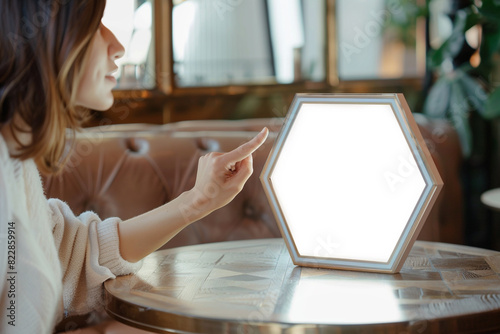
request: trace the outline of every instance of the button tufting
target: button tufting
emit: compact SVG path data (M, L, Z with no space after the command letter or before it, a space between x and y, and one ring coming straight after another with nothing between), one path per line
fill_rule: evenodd
M139 139L135 138L131 137L133 138L127 138L126 141L126 146L129 151L133 153L138 153L143 154L147 152L149 148L149 145L147 141L143 139Z
M220 151L220 147L219 142L213 139L205 138L198 138L196 141L196 145L199 149L203 151L214 152Z
M254 220L258 220L259 218L259 214L256 209L254 205L253 205L247 201L243 204L243 212L244 216L250 218Z

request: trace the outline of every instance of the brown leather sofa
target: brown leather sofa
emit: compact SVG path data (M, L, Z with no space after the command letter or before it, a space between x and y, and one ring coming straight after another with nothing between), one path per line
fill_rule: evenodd
M274 119L189 121L162 125L136 124L89 128L78 134L71 157L64 171L57 176L43 177L47 197L55 197L65 200L76 214L88 210L94 210L102 218L117 216L126 219L142 213L169 201L193 186L199 157L211 151L229 151L252 137L266 125L271 131L268 141L254 154L254 173L240 194L229 204L183 230L163 247L168 247L228 240L280 237L280 233L260 183L259 176L283 119ZM430 120L416 114L416 119L444 181L445 186L419 237L426 240L461 243L463 239L462 194L459 181L459 172L461 161L461 153L457 136L452 127L444 121Z

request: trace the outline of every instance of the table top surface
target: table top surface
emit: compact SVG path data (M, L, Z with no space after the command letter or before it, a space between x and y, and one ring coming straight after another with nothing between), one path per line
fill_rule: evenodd
M142 269L137 273L105 282L106 310L111 316L130 325L157 332L212 333L354 333L362 332L381 333L469 332L480 330L500 330L500 252L448 244L417 241L399 274L384 274L298 267L293 264L282 239L259 239L187 246L156 252L145 258Z
M497 189L492 189L485 192L481 195L481 200L483 204L495 210L499 210L500 212L500 188L495 188Z

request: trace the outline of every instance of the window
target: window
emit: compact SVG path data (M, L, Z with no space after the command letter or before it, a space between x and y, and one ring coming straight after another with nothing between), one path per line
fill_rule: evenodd
M119 69L116 75L118 81L117 90L130 89L151 89L155 87L155 70L154 66L155 62L154 55L153 5L152 0L108 0L103 19L103 24L107 26L124 46L126 51L124 57L116 61Z

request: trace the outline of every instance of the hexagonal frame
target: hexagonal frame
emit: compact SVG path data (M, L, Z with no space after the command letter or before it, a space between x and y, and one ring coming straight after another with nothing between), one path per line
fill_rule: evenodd
M263 187L294 264L302 266L388 273L396 273L400 270L436 200L443 186L442 180L406 101L402 94L296 94L288 112L286 119L270 153L260 176ZM371 261L367 260L304 256L299 253L292 234L283 213L272 182L272 175L286 140L300 111L302 103L341 104L385 104L390 105L397 121L410 149L419 170L425 182L425 186L415 207L409 219L406 223L403 231L387 262Z

